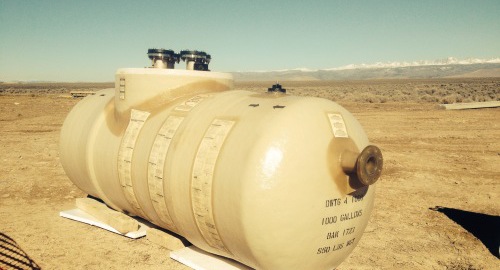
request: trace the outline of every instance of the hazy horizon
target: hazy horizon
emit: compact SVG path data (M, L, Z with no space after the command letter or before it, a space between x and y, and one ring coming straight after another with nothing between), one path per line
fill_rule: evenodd
M39 0L41 1L0 1L0 81L53 81L106 82L111 81L117 68L150 66L146 53L148 48L161 48L172 49L177 52L184 49L196 49L205 51L213 56L210 69L221 72L296 69L327 69L353 65L393 62L409 62L444 59L451 57L462 59L473 58L488 59L500 57L500 27L500 1L423 1L413 2L391 1L317 1L313 2L277 1L254 2L230 1L206 2L202 1L176 2L154 1L141 2L131 1L90 1L80 2Z
M376 69L399 68L410 67L433 66L456 65L492 64L500 64L500 58L482 59L473 58L463 59L458 59L451 57L445 59L427 60L421 60L409 62L384 62L370 63L352 64L340 67L321 69L316 69L298 68L278 70L228 71L225 72L236 74L239 73L263 73L297 72L302 72L307 73L321 71L334 71L357 70L361 71L363 70ZM17 80L5 81L0 78L0 83L77 83L109 83L114 81L114 73L109 76L108 80L100 81L60 81L38 80ZM181 70L185 68L182 62L174 68ZM217 72L219 71L215 70L213 71Z

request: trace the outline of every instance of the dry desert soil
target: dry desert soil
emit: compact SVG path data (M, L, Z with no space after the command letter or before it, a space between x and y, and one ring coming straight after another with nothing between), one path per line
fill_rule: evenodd
M469 79L320 82L281 82L290 94L318 96L334 100L352 112L362 124L372 143L380 147L384 156L384 172L377 185L375 208L368 226L359 244L338 269L500 269L498 256L500 225L500 108L451 111L438 109L437 104L444 103L500 100L500 78L483 79ZM58 147L60 129L66 115L79 100L67 97L70 90L95 90L111 86L107 84L0 84L0 244L6 245L10 238L42 269L190 269L170 259L168 250L144 239L132 240L94 227L59 217L59 211L74 208L75 198L86 196L69 181L59 162ZM264 92L271 83L237 83L237 88ZM0 269L9 269L1 259L9 252L0 248Z

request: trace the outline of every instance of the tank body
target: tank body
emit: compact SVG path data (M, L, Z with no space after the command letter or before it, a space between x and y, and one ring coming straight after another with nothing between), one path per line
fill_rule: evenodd
M332 101L309 97L299 97L278 93L258 93L232 89L232 76L222 73L165 69L120 69L115 76L115 89L105 89L80 101L69 114L62 127L60 146L61 163L72 182L85 192L100 199L116 210L141 217L182 236L205 251L234 259L256 269L333 269L343 261L358 243L370 217L373 205L375 185L354 185L351 176L342 169L342 154L348 152L360 153L370 143L357 120L346 110Z

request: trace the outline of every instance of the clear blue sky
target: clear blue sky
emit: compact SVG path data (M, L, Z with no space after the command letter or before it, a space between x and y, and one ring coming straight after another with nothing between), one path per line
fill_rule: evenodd
M353 64L396 61L433 60L451 56L459 58L487 58L500 57L500 0L441 1L437 0L361 1L237 1L134 1L88 0L84 1L56 0L0 0L0 81L23 80L67 81L112 81L116 69L123 67L144 67L150 64L146 54L148 48L197 49L210 53L213 59L210 68L215 71L241 71L298 68L323 69Z

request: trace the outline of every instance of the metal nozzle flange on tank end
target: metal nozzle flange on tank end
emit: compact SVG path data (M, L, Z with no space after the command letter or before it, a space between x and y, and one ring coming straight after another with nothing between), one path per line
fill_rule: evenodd
M358 184L365 186L371 185L375 183L379 178L381 174L383 166L383 157L381 152L379 148L373 145L369 145L363 149L361 153L357 153L347 150L342 153L341 158L341 164L342 168L346 174L353 176L357 179Z
M179 53L181 60L186 61L186 70L190 70L209 71L208 66L211 60L211 55L206 53L202 51L192 50L184 50Z
M148 58L152 60L152 66L153 68L174 69L175 62L179 63L180 59L179 55L175 54L173 50L160 49L156 49L152 48L154 49L148 49L148 54L147 52Z

